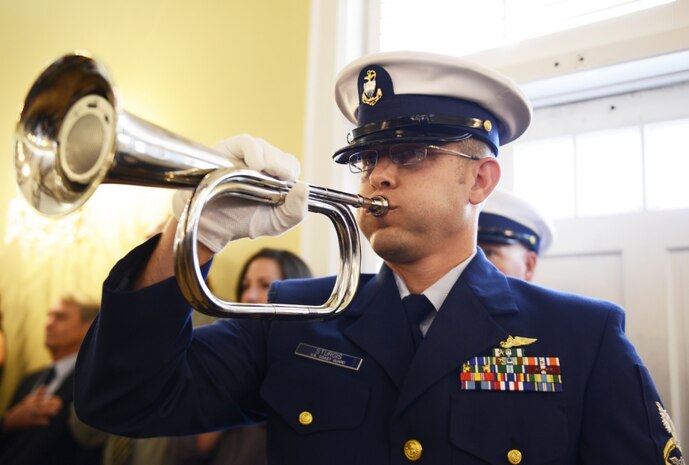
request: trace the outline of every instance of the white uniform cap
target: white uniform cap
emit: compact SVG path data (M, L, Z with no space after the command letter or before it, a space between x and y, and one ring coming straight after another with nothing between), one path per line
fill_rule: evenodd
M390 138L431 138L439 132L447 133L452 128L457 135L471 135L485 141L497 156L497 147L518 138L529 126L532 113L528 98L511 79L495 71L461 58L430 53L405 51L375 54L360 58L347 65L337 76L335 92L336 101L344 116L359 127L349 135L350 148L375 143L387 143ZM425 132L407 126L392 132L390 128L399 129L396 125L402 119L418 115L432 115L440 117L436 123L426 117L424 127L439 130ZM468 125L447 123L451 121L464 120L472 122ZM383 121L387 122L373 132L367 130ZM347 163L336 154L335 161Z
M486 202L479 216L479 225L478 238L479 242L514 243L519 242L538 253L545 251L552 243L555 233L552 223L531 204L514 194L504 190L496 189Z

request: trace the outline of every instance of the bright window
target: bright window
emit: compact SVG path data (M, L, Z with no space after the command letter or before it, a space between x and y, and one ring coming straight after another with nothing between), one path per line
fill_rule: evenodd
M547 216L554 219L572 217L576 215L575 176L575 161L574 140L570 137L559 137L514 145L514 190L520 194L523 198L535 205Z
M577 184L576 182L577 208L578 216L591 216L642 211L643 204L642 156L640 130L637 126L609 131L599 131L576 136Z
M648 125L644 128L645 153L647 154L645 161L646 179L646 205L649 210L657 210L683 208L689 208L689 183L686 178L689 173L689 151L686 147L685 139L689 131L689 119L680 120Z
M483 0L477 3L464 0L380 0L380 51L398 50L402 49L428 51L458 55L465 55L613 18L673 2L675 0Z
M683 144L684 135L689 131L689 119L678 120L556 137L514 144L514 191L540 208L545 214L554 219L605 215L638 212L645 210L663 210L689 208L689 185L686 181L686 175L689 171L689 154Z

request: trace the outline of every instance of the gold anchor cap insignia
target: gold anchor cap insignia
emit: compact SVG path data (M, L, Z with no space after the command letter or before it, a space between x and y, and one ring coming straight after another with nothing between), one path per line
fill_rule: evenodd
M382 97L382 89L376 87L376 73L373 69L369 69L364 77L363 90L361 97L363 103L371 106L375 105Z
M535 338L530 338L518 336L514 336L514 337L510 335L506 340L499 343L500 347L506 349L510 348L523 346L531 344L538 340Z

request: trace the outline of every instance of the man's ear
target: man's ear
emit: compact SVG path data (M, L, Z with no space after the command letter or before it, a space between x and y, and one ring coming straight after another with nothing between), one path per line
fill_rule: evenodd
M525 254L525 263L526 267L525 274L525 281L531 281L534 275L538 257L536 253L530 250Z
M495 188L500 180L501 172L500 164L494 157L488 156L477 161L477 165L475 178L473 186L471 190L469 199L472 204L477 205L485 201Z

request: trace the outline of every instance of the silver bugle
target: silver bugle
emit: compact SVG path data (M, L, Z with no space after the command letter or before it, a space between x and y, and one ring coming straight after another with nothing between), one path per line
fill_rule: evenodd
M233 303L216 297L204 282L198 258L197 233L202 211L209 201L221 196L232 196L278 205L294 183L280 180L233 164L218 152L166 130L118 108L115 92L106 68L84 51L61 56L45 69L33 84L23 103L14 136L16 180L22 195L31 206L44 215L57 216L68 214L83 205L101 183L109 183L172 188L190 187L195 189L180 220L176 234L174 251L176 279L183 294L193 307L203 313L218 317L248 317L269 318L278 317L325 318L339 314L348 306L357 288L360 271L359 229L348 206L367 209L378 217L387 213L387 199L379 196L370 198L311 185L308 201L309 211L323 214L330 219L337 232L340 252L339 270L332 293L325 303L318 306L269 304L265 305Z

